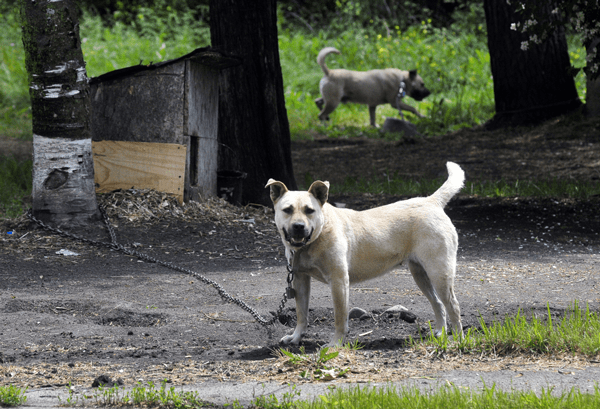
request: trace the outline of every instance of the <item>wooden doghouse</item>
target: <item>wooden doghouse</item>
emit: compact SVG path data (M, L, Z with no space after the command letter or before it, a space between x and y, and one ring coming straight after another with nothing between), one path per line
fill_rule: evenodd
M150 188L176 195L180 201L196 200L199 196L216 195L217 173L218 89L218 73L221 69L241 64L239 59L209 47L198 49L180 58L155 64L141 65L115 70L90 80L92 108L91 123L96 188L97 192L107 192L119 189L139 189Z

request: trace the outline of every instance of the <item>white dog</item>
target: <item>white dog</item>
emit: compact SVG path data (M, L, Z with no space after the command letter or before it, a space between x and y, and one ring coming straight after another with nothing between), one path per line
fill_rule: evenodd
M359 212L348 209L336 208L328 203L329 182L315 181L307 191L289 191L283 183L270 179L267 184L275 210L275 221L285 246L287 259L293 263L294 274L293 287L296 293L297 324L293 334L284 336L280 342L298 344L307 329L311 278L329 284L333 298L335 329L330 345L341 344L348 331L349 285L383 275L406 261L416 283L432 305L435 315L435 334L439 335L445 327L447 311L455 335L462 336L462 328L459 305L453 289L455 273L458 238L455 228L443 209L446 204L463 186L464 173L458 165L448 161L447 166L449 176L446 182L429 197L411 199Z
M340 103L350 102L369 105L370 125L376 126L375 114L377 106L388 103L402 114L400 110L406 110L420 117L425 117L413 107L401 101L405 94L420 102L431 93L425 86L423 79L417 74L417 70L404 71L395 68L379 69L367 71L354 71L343 69L329 69L325 63L326 56L331 53L341 54L338 50L332 47L326 47L320 51L317 57L317 62L325 75L319 82L321 97L314 100L320 110L319 119L323 121L329 119L329 114L335 110Z

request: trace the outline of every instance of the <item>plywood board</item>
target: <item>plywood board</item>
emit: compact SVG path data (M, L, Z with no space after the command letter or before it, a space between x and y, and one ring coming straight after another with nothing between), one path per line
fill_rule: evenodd
M103 193L119 189L153 189L175 195L179 201L183 203L185 165L186 161L186 146L177 144L116 141L92 141L92 147L94 158L94 164L96 192Z
M183 131L185 72L185 64L183 62L165 66L152 70L101 82L95 82L90 85L90 91L92 108L91 113L91 122L92 140L97 141L113 140L120 141L185 144L185 137Z

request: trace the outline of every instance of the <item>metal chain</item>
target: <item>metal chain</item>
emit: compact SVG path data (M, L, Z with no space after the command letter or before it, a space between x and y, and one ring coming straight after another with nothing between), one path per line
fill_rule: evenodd
M34 216L30 208L27 215L32 220L45 229L62 236L96 246L105 247L134 256L142 260L158 264L171 269L188 274L208 285L210 285L216 289L221 298L229 303L237 305L245 311L252 315L255 320L264 327L274 324L281 314L288 299L288 291L284 292L282 301L274 316L268 320L262 317L258 312L243 301L228 294L220 284L196 272L176 265L170 262L162 261L143 253L125 247L117 242L116 235L113 228L110 224L108 216L103 208L99 207L105 225L111 238L111 242L98 241L85 238L59 229L48 225ZM292 273L288 263L288 283L290 282Z

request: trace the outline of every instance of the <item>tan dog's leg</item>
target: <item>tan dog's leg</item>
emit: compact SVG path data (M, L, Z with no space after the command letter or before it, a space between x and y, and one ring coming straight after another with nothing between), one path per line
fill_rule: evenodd
M335 110L339 104L339 100L335 100L337 101L325 101L324 106L322 110L319 115L319 119L323 121L328 120L329 118L329 114Z
M377 106L369 106L370 124L371 126L376 127L377 127L376 122L376 110Z
M463 335L459 304L454 292L453 285L454 269L450 274L434 275L431 281L438 295L445 307L449 320L452 325L452 332L454 336L462 338Z
M329 114L335 110L340 103L342 99L343 95L343 89L337 86L333 83L328 81L322 81L320 84L320 92L322 97L314 100L318 107L320 107L321 111L319 115L319 119L323 121L329 119Z
M436 316L435 335L439 337L446 325L446 312L448 313L453 332L457 336L462 337L462 325L460 317L460 308L453 289L453 284L455 268L440 260L426 262L427 268L413 261L409 261L409 268L416 283L430 302Z
M343 345L344 340L348 332L349 298L349 277L346 271L337 271L332 274L332 278L330 286L331 290L334 308L334 320L335 332L328 346L339 346Z
M317 106L319 110L321 110L323 109L324 101L322 97L319 97L314 100L314 101Z
M297 323L294 332L290 335L286 335L281 339L281 343L286 344L293 344L298 345L303 335L306 331L308 324L309 303L311 286L310 280L312 279L308 275L296 274L293 281L293 287L296 292L296 307Z
M434 334L438 337L442 332L446 325L446 314L444 306L436 293L432 284L426 272L420 264L413 261L409 261L409 269L417 285L429 301L434 311L435 317L435 325Z
M425 118L425 116L421 114L413 107L401 101L396 104L395 108L411 112L421 118Z

